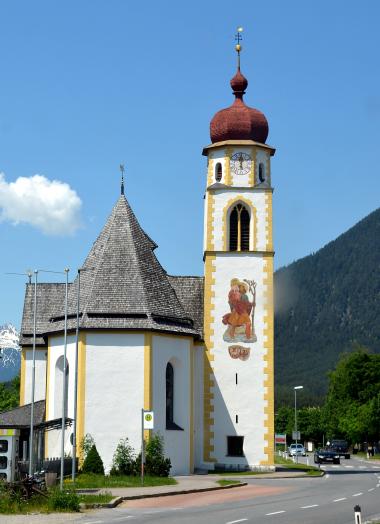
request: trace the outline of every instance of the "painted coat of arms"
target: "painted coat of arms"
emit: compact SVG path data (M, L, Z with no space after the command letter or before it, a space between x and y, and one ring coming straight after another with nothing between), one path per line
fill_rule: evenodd
M223 316L222 321L227 327L223 337L224 341L229 342L248 342L253 343L257 341L254 325L254 318L256 302L256 282L252 280L240 280L237 278L233 278L230 283L230 289L228 295L228 303L231 310Z

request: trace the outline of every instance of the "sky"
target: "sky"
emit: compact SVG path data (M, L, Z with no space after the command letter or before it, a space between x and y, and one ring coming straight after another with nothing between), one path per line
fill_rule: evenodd
M159 246L156 255L169 274L202 275L203 198L206 179L206 160L201 149L210 143L209 123L215 112L232 104L233 98L229 82L236 70L235 35L237 26L243 26L242 71L249 81L245 102L265 112L270 128L267 143L277 149L272 161L272 180L274 187L274 221L275 261L276 269L320 249L379 206L380 81L379 62L380 34L378 27L380 4L377 0L341 0L210 1L166 1L89 0L57 2L37 0L0 0L0 66L0 325L9 321L20 328L26 277L7 273L22 273L30 269L61 271L68 266L72 281L111 211L120 193L119 163L126 164L125 194L142 226ZM63 274L40 273L40 281L63 280Z

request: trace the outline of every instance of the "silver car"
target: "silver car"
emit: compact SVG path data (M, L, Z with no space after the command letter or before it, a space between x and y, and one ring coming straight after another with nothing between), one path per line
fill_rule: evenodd
M292 443L288 448L288 452L289 456L294 456L299 455L306 456L306 452L304 447L302 444L298 444Z

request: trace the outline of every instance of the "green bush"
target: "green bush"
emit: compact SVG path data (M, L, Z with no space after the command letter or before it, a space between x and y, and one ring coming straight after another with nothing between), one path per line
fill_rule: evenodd
M83 473L91 473L104 475L104 468L102 460L96 448L94 443L88 452L88 453L84 461L81 471Z
M80 507L80 499L77 494L73 491L61 491L57 489L51 492L48 503L51 510L60 511L64 510L69 511L79 511Z
M112 468L110 474L113 475L136 475L136 464L135 453L132 447L129 443L128 437L120 440L114 453L113 458Z
M164 441L162 436L158 433L151 436L151 438L146 445L145 471L147 475L162 477L168 477L171 467L171 462L170 458L166 458L164 454ZM140 462L141 464L141 457Z
M87 433L81 440L79 445L83 460L85 460L90 450L95 443L94 439L91 434Z

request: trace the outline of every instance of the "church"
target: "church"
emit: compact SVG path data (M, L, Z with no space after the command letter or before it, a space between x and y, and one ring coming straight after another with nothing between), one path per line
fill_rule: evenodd
M76 279L68 285L67 338L67 367L64 363L65 283L37 283L35 383L35 410L41 421L35 423L40 430L36 445L43 457L60 457L62 401L66 394L66 417L71 421L74 417L77 300L79 296L79 325L76 439L78 444L86 434L92 434L107 471L111 468L113 454L120 439L127 437L136 452L141 448L141 410L154 411L154 429L144 431L147 439L150 431L163 435L166 455L172 460L171 474L180 475L202 470L241 469L274 469L273 271L271 158L276 149L266 144L269 128L263 113L246 105L243 98L249 83L240 70L240 48L237 44L238 68L231 81L234 99L232 105L217 112L210 122L210 144L203 148L206 163L203 254L204 276L169 276L155 255L156 244L142 229L121 187L121 193L98 237L93 244ZM0 430L20 428L30 409L32 385L32 355L34 324L34 284L27 284L21 331L22 350L20 408L0 415ZM70 424L65 430L65 454L72 453L72 428Z

